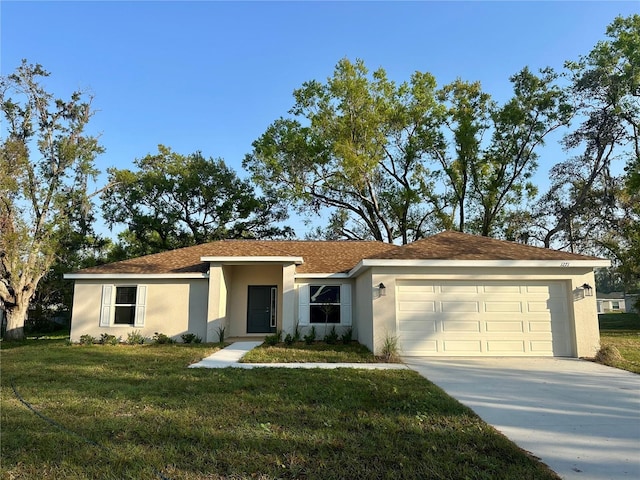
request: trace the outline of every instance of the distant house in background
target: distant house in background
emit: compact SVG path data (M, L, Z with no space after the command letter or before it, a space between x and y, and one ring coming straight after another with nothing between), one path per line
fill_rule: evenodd
M625 302L625 308L627 313L640 313L640 304L639 302L640 298L640 294L636 293L637 294L625 294L624 300Z
M599 293L598 291L597 296L597 308L598 314L603 313L615 313L619 312L623 313L627 311L626 308L625 296L623 292Z

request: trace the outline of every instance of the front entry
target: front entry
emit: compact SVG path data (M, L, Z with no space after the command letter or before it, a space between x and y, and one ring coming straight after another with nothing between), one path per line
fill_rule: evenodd
M247 330L247 333L271 333L276 331L277 311L277 286L248 286Z

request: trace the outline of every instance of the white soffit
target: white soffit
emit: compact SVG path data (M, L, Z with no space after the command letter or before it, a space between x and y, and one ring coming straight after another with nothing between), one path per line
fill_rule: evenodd
M303 257L283 256L209 256L205 256L200 258L201 261L206 262L218 263L235 264L275 263L288 263L303 264Z
M442 259L422 260L378 259L363 259L349 272L349 276L355 275L363 269L373 267L489 267L512 268L584 268L607 267L612 263L608 260L591 259L587 260L446 260Z
M96 279L100 280L113 279L117 280L118 279L197 279L208 278L208 273L201 273L195 272L193 273L169 273L157 274L141 273L137 274L131 273L122 273L118 274L114 273L70 273L64 274L64 279L79 280L89 280Z

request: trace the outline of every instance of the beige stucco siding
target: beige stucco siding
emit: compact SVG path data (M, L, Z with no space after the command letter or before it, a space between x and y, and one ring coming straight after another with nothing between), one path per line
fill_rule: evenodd
M166 334L179 340L182 333L193 333L205 340L206 334L208 279L129 279L104 281L98 280L76 280L74 289L73 312L71 324L71 341L78 341L82 335L87 334L97 338L104 332L126 340L127 334L135 330L139 331L146 337L151 338L157 332ZM126 286L146 285L145 316L144 327L114 325L107 327L100 327L103 285Z
M354 339L356 339L362 344L366 346L372 351L374 351L374 336L372 319L374 302L377 304L382 297L378 298L374 298L374 292L371 271L367 270L360 275L355 281L354 310Z
M282 324L282 265L237 265L224 267L231 271L230 280L228 287L229 295L227 299L227 336L247 336L247 324L248 290L248 286L277 286L278 290L277 321L278 328L280 329ZM248 334L251 335L263 336L266 334Z
M416 279L445 281L456 280L495 280L512 281L518 280L563 282L566 286L572 355L578 357L593 357L599 348L599 335L595 296L584 296L581 287L584 283L595 286L594 275L591 268L475 268L465 267L461 268L397 267L372 267L370 285L376 285L382 282L386 287L386 296L372 299L373 331L374 351L378 353L387 335L397 335L398 321L396 314L396 296L398 280Z

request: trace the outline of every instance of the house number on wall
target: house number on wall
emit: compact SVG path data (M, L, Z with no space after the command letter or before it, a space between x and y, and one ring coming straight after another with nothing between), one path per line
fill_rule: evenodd
M568 262L561 262L560 266L563 267L569 267L570 263Z

